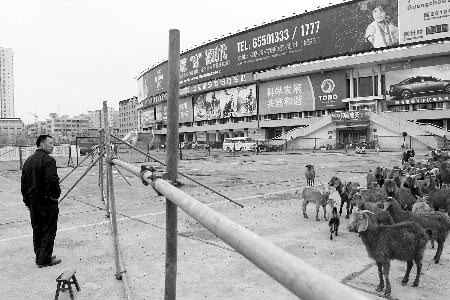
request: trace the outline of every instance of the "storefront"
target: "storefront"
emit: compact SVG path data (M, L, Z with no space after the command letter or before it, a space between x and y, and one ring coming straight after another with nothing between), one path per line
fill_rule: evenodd
M359 111L337 112L331 113L332 117L332 121L334 121L336 125L336 143L340 145L355 145L363 142L370 143L370 110L361 110Z

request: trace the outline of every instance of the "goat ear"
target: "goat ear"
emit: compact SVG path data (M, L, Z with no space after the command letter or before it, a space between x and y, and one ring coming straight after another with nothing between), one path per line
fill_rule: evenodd
M365 214L363 214L363 218L359 220L358 225L358 233L366 231L368 227L369 223L369 217Z
M414 181L414 186L413 184L414 188L418 188L419 187L419 183L417 179L415 180Z

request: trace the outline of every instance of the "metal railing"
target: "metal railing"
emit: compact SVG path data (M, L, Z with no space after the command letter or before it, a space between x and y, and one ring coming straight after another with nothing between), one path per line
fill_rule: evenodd
M307 263L231 220L205 205L193 197L180 190L167 181L157 177L155 172L138 167L117 159L112 159L112 164L116 165L135 175L151 186L160 194L164 196L170 201L242 255L301 299L321 300L354 299L368 299L363 295L329 276L324 274Z
M294 139L298 137L303 137L331 123L331 115L324 115L318 120L317 121L306 126L295 128L288 131L270 140L271 144L278 145L282 145L285 141L285 140L289 141Z
M400 118L394 118L389 116L385 113L378 113L370 112L370 119L394 131L399 132L407 131L408 134L417 140L426 145L435 148L437 147L437 142L435 138L431 136L418 125L416 124Z

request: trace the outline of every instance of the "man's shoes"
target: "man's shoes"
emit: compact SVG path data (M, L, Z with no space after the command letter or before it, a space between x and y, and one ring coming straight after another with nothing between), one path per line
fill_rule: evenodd
M50 258L50 260L52 260L56 259L56 256L54 255L53 254ZM35 262L38 266L38 259L36 256Z
M48 263L46 264L38 264L38 266L39 268L51 266L56 265L60 263L61 263L61 259L55 259L57 258L53 259Z

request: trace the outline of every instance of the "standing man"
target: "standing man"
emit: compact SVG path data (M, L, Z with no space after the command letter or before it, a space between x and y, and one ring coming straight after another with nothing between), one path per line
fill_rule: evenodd
M34 154L29 157L24 164L22 171L21 182L21 192L23 197L23 201L30 211L31 223L33 231L33 244L36 257L35 261L39 268L59 264L61 260L52 255L57 229L57 223L59 211L58 204L58 199L61 193L55 159L50 155L53 151L54 146L53 139L50 135L40 135L36 142L37 149Z

